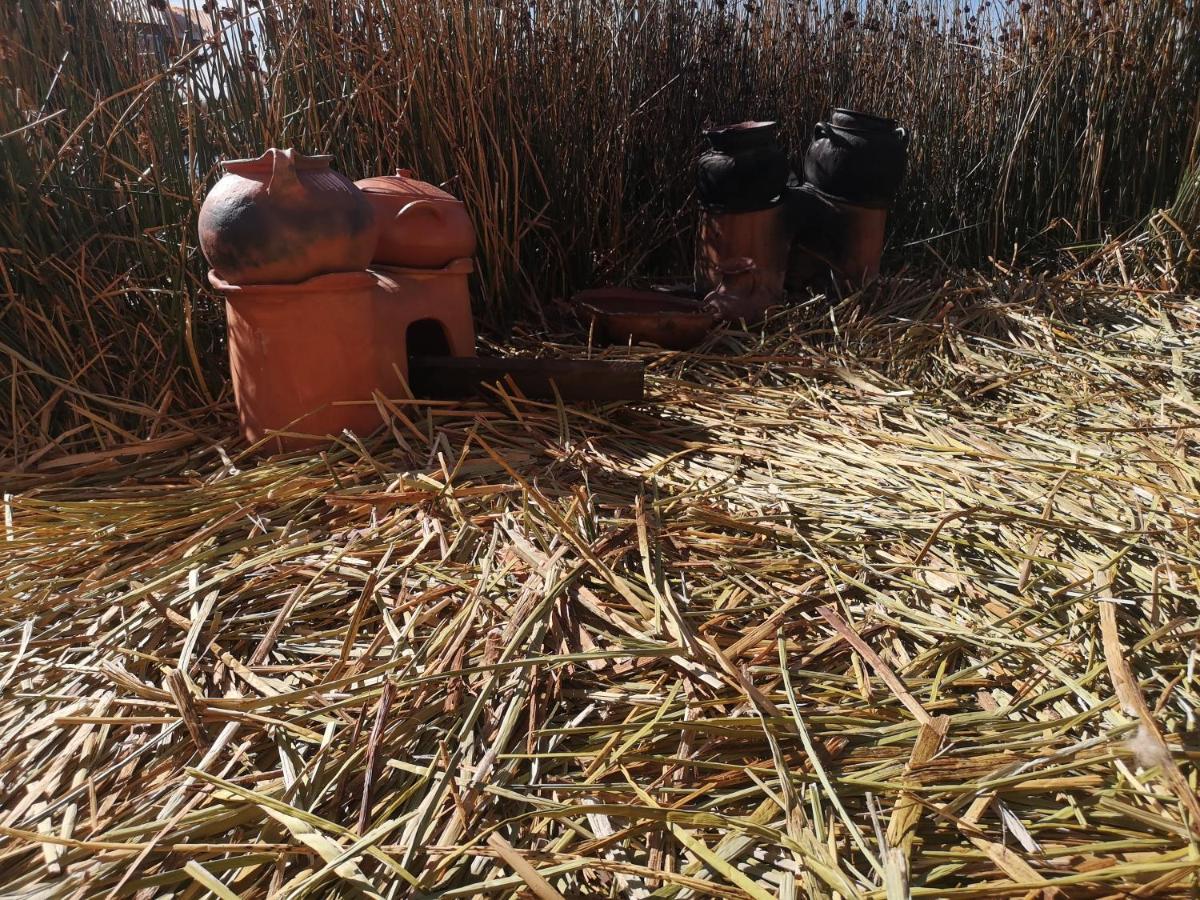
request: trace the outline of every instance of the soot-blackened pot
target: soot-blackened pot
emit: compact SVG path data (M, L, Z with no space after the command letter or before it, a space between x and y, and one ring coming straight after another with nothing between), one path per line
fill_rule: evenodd
M777 123L772 121L748 121L705 131L712 148L701 156L698 163L697 186L699 201L703 207L715 212L749 212L768 208L779 203L789 176L788 158L776 141Z
M814 130L814 138L805 155L804 172L806 182L825 194L852 203L864 205L888 205L897 193L904 176L909 138L905 129L896 126L894 120L843 109L835 109L831 121L818 123Z
M201 248L219 279L232 284L296 283L321 274L360 271L369 265L376 247L378 228L372 206L350 180L330 168L330 156L305 156L292 150L271 149L256 159L231 160L222 163L225 173L205 199L198 220Z

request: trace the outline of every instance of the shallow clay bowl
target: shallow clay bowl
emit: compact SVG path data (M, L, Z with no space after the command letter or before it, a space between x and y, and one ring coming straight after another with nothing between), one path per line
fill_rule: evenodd
M715 318L712 312L702 307L699 301L657 291L620 288L599 288L576 293L573 298L574 303L597 322L604 336L614 343L652 343L668 349L687 349L699 343L715 325Z

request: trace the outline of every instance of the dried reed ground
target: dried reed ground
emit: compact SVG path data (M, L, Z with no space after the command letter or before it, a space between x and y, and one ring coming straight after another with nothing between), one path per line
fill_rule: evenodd
M1193 297L1001 275L930 284L893 280L833 310L794 309L758 333L725 332L691 355L614 350L647 358L651 399L646 405L567 409L505 397L472 407L396 405L390 433L320 454L255 463L235 455L227 403L216 421L154 423L151 442L64 460L50 454L5 478L0 727L0 870L7 896L528 896L549 897L1194 896L1200 884L1196 638L1200 314Z

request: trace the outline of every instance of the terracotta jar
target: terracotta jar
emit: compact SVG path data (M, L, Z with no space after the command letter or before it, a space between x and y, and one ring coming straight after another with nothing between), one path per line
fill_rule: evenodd
M410 170L400 169L394 176L381 176L360 180L356 184L373 207L380 223L380 235L373 261L378 264L394 266L440 268L457 259L473 257L476 249L476 238L473 224L463 202L433 185L415 178Z
M831 122L820 122L814 128L814 138L805 154L804 165L805 180L824 194L855 205L886 206L894 198L903 179L907 159L908 133L890 119L843 109L835 109Z
M790 173L786 154L776 143L777 122L769 121L749 121L708 130L703 133L713 147L698 159L697 192L702 207L717 212L744 212L764 209L779 203Z
M256 159L231 160L222 163L226 173L207 195L200 212L198 224L202 250L216 274L227 283L242 285L268 283L296 283L326 273L365 270L374 254L378 230L372 206L348 178L330 169L330 156L304 156L292 150L271 149Z
M738 213L716 213L705 210L701 212L697 234L696 277L697 292L703 295L721 286L731 272L727 271L733 261L748 259L752 261L760 290L775 291L782 297L784 274L792 238L792 223L786 206L777 205L767 209Z
M209 281L225 295L232 380L242 431L247 441L255 443L278 431L259 449L269 452L321 445L347 428L364 437L380 425L382 417L372 395L376 389L391 397L401 395L400 376L390 372L387 348L379 343L377 313L378 278L373 272L359 271L321 275L296 284L234 285L210 271Z

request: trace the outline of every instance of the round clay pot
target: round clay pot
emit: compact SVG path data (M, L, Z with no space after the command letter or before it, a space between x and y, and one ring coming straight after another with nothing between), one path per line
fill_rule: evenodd
M705 136L713 147L698 159L697 190L702 207L717 212L744 212L765 209L779 203L789 176L789 167L786 154L776 143L777 123L751 121L704 131Z
M846 110L835 110L832 122L819 122L814 129L814 139L807 150L804 161L805 180L824 194L854 204L883 206L889 204L896 194L903 179L907 155L908 133L890 120Z
M442 268L454 260L473 256L476 249L476 238L473 224L463 202L431 184L414 178L411 171L402 169L392 176L382 176L360 180L356 184L373 207L380 224L380 236L372 262L383 265L418 268Z
M379 231L372 206L348 178L330 169L330 156L305 156L290 150L269 149L258 159L231 160L221 163L226 173L207 195L200 212L198 224L202 250L216 274L229 284L296 283L321 274L364 270L373 257Z

